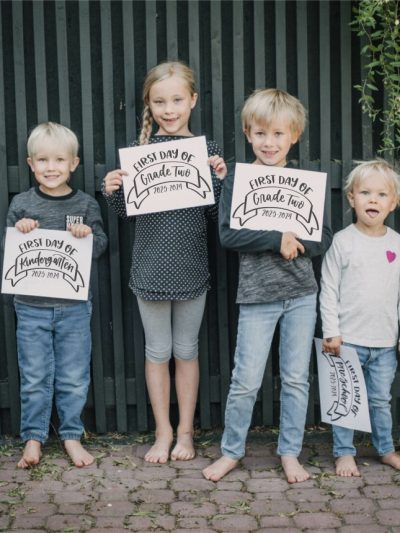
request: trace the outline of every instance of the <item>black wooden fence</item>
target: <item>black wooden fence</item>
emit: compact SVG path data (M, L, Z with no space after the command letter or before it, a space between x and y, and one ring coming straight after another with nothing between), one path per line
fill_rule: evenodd
M335 231L350 223L351 217L341 190L342 181L356 161L371 158L375 153L379 133L361 113L357 94L352 87L361 80L360 41L349 28L353 7L348 1L202 1L198 0L96 1L3 1L0 5L0 228L2 235L9 202L13 195L25 190L33 183L26 162L26 141L29 130L39 122L50 119L65 124L77 132L81 145L81 163L74 177L74 185L95 196L100 203L111 245L93 275L94 296L92 384L85 416L86 426L96 432L145 430L153 426L145 389L143 333L136 303L127 287L133 227L108 211L99 192L102 180L107 171L118 166L117 150L135 139L140 120L142 80L147 70L162 60L179 59L188 63L197 72L200 97L192 116L192 131L214 139L223 147L226 160L245 161L250 154L240 127L240 110L244 100L254 88L276 86L297 95L309 110L309 126L293 155L300 165L329 172L329 196L327 205ZM201 382L198 406L198 423L203 429L222 424L235 342L237 315L235 296L237 277L237 256L220 249L215 225L210 225L210 265L213 282L201 331ZM19 399L15 336L15 318L10 298L3 296L0 311L0 434L19 433ZM279 379L276 351L274 347L254 414L254 424L276 425L278 421ZM313 362L308 424L318 423L318 393ZM394 390L400 395L398 378ZM396 226L396 217L392 215L391 224Z

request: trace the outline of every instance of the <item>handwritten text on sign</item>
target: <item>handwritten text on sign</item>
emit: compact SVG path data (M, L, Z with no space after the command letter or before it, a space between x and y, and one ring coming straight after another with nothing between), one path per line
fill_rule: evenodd
M80 239L73 237L69 231L48 230L36 229L26 235L15 228L8 227L6 235L3 269L2 292L6 293L77 300L87 300L90 277L93 239L92 235Z
M271 230L276 230L284 232L292 231L301 239L316 241L321 241L322 232L326 179L326 173L260 165L237 163L235 169L235 177L232 201L231 220L230 226L234 229Z
M317 355L319 387L320 394L321 416L322 421L347 428L371 432L367 395L364 377L357 353L355 349L347 346L341 346L341 356L334 356L322 351L322 340L315 338L315 343Z
M192 137L176 141L170 141L139 146L119 150L121 168L127 171L129 175L123 178L123 184L127 214L133 215L214 204L214 197L210 169L207 163L208 156L205 136L201 137Z

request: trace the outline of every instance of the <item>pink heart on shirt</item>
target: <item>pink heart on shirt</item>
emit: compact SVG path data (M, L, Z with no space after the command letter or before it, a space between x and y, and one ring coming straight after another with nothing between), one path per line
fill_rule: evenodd
M388 250L387 252L386 250L386 256L388 260L389 263L393 262L396 258L396 253L392 251Z

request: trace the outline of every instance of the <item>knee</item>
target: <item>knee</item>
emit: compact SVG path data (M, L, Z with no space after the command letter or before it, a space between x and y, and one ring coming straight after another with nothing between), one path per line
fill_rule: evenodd
M171 348L163 349L157 349L146 347L145 354L146 360L152 363L160 364L167 363L171 358Z

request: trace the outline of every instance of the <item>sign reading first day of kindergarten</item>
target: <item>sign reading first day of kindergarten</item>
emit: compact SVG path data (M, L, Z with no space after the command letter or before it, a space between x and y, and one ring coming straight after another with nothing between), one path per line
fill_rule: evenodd
M206 141L204 136L164 142L119 149L121 168L129 173L123 177L123 185L127 216L163 211L215 204L210 168L207 162L208 156Z
M235 169L235 176L232 200L231 219L230 225L232 229L275 230L283 232L293 231L300 239L315 241L321 241L322 233L326 180L326 173L294 169L283 167L270 167L263 165L237 163Z
M14 228L8 226L5 241L2 286L2 293L76 300L87 300L90 277L92 255L93 235L89 235L84 238L76 238L68 231L37 229L25 234Z

